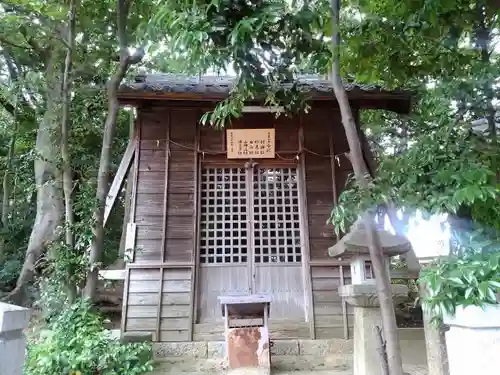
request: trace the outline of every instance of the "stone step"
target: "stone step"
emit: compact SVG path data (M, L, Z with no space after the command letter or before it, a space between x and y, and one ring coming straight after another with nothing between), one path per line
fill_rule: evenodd
M273 370L270 375L352 375L352 371L340 371L324 370L302 371L291 371ZM239 372L230 374L226 371L221 371L217 372L185 372L180 374L185 375L252 375L254 374L243 372ZM175 375L180 373L178 372L166 370L157 370L149 375Z
M308 358L292 356L277 356L273 357L271 375L353 375L352 364L346 365L335 365L331 363L324 363L318 358ZM174 358L157 363L154 371L148 375L254 375L255 372L246 370L229 372L226 367L224 361L207 359L199 360L185 360ZM404 365L405 375L428 375L428 371L427 366L417 365Z
M352 365L349 358L343 359L336 357L332 358L316 356L272 356L271 361L272 373L284 373L300 371L317 371L328 370L332 374L350 372ZM169 358L164 358L156 364L155 374L201 373L206 374L223 374L227 373L227 368L226 361L222 358L192 359L173 357Z

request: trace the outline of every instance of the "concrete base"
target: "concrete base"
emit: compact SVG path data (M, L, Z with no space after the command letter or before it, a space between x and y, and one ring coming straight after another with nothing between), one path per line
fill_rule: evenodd
M26 339L24 335L23 330L28 327L30 315L30 311L28 309L0 302L0 375L21 375L23 371L26 349Z
M489 375L498 374L498 370L497 366L500 349L500 305L485 306L484 310L476 306L472 306L457 309L455 316L446 318L444 322L450 326L449 331L445 333L448 355L450 375L467 375L474 374Z
M438 327L432 322L429 314L424 311L424 327L426 347L427 359L429 371L429 375L449 375L449 367L445 337L445 334L442 326Z
M383 375L382 356L377 330L377 326L382 330L382 320L376 285L373 283L364 283L362 284L350 284L339 287L339 294L354 308L354 375ZM391 286L392 297L395 304L407 298L408 290L407 286L395 284Z
M353 341L341 339L312 340L306 339L297 339L293 340L273 340L271 348L271 364L272 374L300 371L329 371L333 374L339 372L347 372L352 375L353 367ZM177 374L182 373L199 374L225 374L227 370L226 350L224 342L187 342L183 343L153 343L154 355L159 367L158 374ZM419 328L399 329L400 340L405 371L412 375L427 375L427 370L424 336L424 330Z
M354 306L354 359L354 375L383 375L383 370L381 366L381 354L378 347L377 326L381 328L381 314L379 308L372 308L358 307Z

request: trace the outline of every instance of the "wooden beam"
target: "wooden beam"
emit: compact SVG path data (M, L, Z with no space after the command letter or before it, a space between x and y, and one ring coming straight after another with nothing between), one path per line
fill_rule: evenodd
M168 262L160 263L156 262L154 263L130 263L126 264L126 269L156 269L160 268L171 269L180 269L191 268L196 265L192 262Z
M309 228L306 179L306 170L305 155L304 151L305 145L304 134L303 117L301 114L299 120L298 138L299 144L299 153L300 153L298 169L299 203L299 212L301 231L302 259L302 272L304 288L305 292L306 314L309 323L310 335L310 339L314 340L316 337L315 323L314 304L312 292L311 265L310 265L311 257L310 259Z
M199 185L201 163L199 158L198 151L200 147L200 139L201 135L200 124L197 120L196 124L195 141L195 149L193 154L194 172L194 208L193 212L194 228L193 234L194 244L194 250L192 254L191 260L195 265L192 270L191 276L190 317L189 336L191 341L194 341L194 325L198 318L198 297L199 290L198 286L199 284L198 280L199 274L199 248L200 244L199 233L200 221L199 208L201 204L201 194L199 193L200 183ZM201 113L197 113L201 116Z
M135 136L132 140L130 140L120 164L116 175L113 181L107 196L105 209L104 216L103 226L105 226L108 218L113 207L115 203L116 199L120 192L131 165L134 158L135 151L137 144L137 140Z

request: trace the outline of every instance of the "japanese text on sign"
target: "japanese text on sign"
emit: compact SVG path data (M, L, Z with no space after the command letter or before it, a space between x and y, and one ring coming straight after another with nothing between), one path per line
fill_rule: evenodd
M227 129L227 159L260 158L275 158L275 129Z

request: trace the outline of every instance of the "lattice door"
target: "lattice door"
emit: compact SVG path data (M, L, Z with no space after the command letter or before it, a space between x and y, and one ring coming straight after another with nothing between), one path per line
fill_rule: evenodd
M238 167L227 168L206 167L202 169L200 192L200 285L200 320L209 320L220 315L217 299L219 295L237 295L252 293L265 293L273 296L272 316L289 316L293 310L303 315L303 284L301 270L301 240L297 175L297 169L293 167L281 168L257 168L250 170Z
M254 293L272 295L271 318L304 318L304 286L301 263L302 259L301 244L299 193L297 174L297 169L293 167L286 168L259 168L254 170L252 185L252 216L253 244L252 289Z

